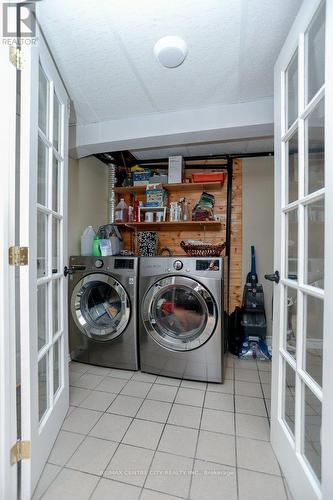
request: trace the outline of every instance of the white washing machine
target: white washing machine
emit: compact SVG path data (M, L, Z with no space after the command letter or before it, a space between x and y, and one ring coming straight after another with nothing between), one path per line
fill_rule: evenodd
M224 307L225 300L224 271L226 260L222 258L203 257L142 257L140 261L140 283L139 287L140 307L139 322L140 362L142 371L171 377L214 382L223 382L224 362L226 350L225 314Z
M70 258L69 275L69 343L71 359L74 360L101 366L134 370L138 370L137 325L138 258L117 256L107 257L92 257L74 256Z

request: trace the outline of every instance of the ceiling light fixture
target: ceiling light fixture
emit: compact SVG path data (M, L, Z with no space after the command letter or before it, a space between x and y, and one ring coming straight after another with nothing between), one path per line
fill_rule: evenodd
M185 59L187 55L187 46L184 40L177 36L165 36L158 41L155 45L153 50L156 58L164 67L171 68L177 67L182 64Z

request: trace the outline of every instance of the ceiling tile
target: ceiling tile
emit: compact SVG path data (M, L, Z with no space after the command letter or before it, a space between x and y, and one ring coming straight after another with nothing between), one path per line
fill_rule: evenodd
M292 23L302 0L232 0L157 0L141 0L137 2L130 0L45 0L39 3L41 25L72 100L78 125L82 124L162 112L256 100L257 97L273 96L273 69L275 58ZM166 69L157 62L153 54L153 45L164 35L177 35L183 37L188 45L188 55L184 63L178 68Z
M303 0L281 0L277 1L267 0L243 0L241 28L241 37L239 65L240 89L240 93L239 97L241 101L255 100L259 98L268 97L273 95L273 84L274 74L273 70L275 62L297 12Z

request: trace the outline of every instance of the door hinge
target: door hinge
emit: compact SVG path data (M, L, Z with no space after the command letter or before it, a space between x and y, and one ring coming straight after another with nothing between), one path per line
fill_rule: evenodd
M9 48L9 58L11 63L15 66L17 70L22 70L23 68L23 56L22 49L14 45Z
M28 265L28 247L22 247L14 246L9 248L9 253L8 257L9 261L9 265L20 266L24 266Z
M17 463L23 459L30 459L31 457L31 441L24 441L18 440L11 449L10 452L10 457L11 465L13 465Z

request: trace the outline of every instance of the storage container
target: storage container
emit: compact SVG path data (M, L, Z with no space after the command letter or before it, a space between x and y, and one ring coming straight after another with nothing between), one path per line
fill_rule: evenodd
M193 183L218 182L224 183L225 175L224 173L215 172L207 173L201 172L203 173L193 173L192 176L192 181Z

